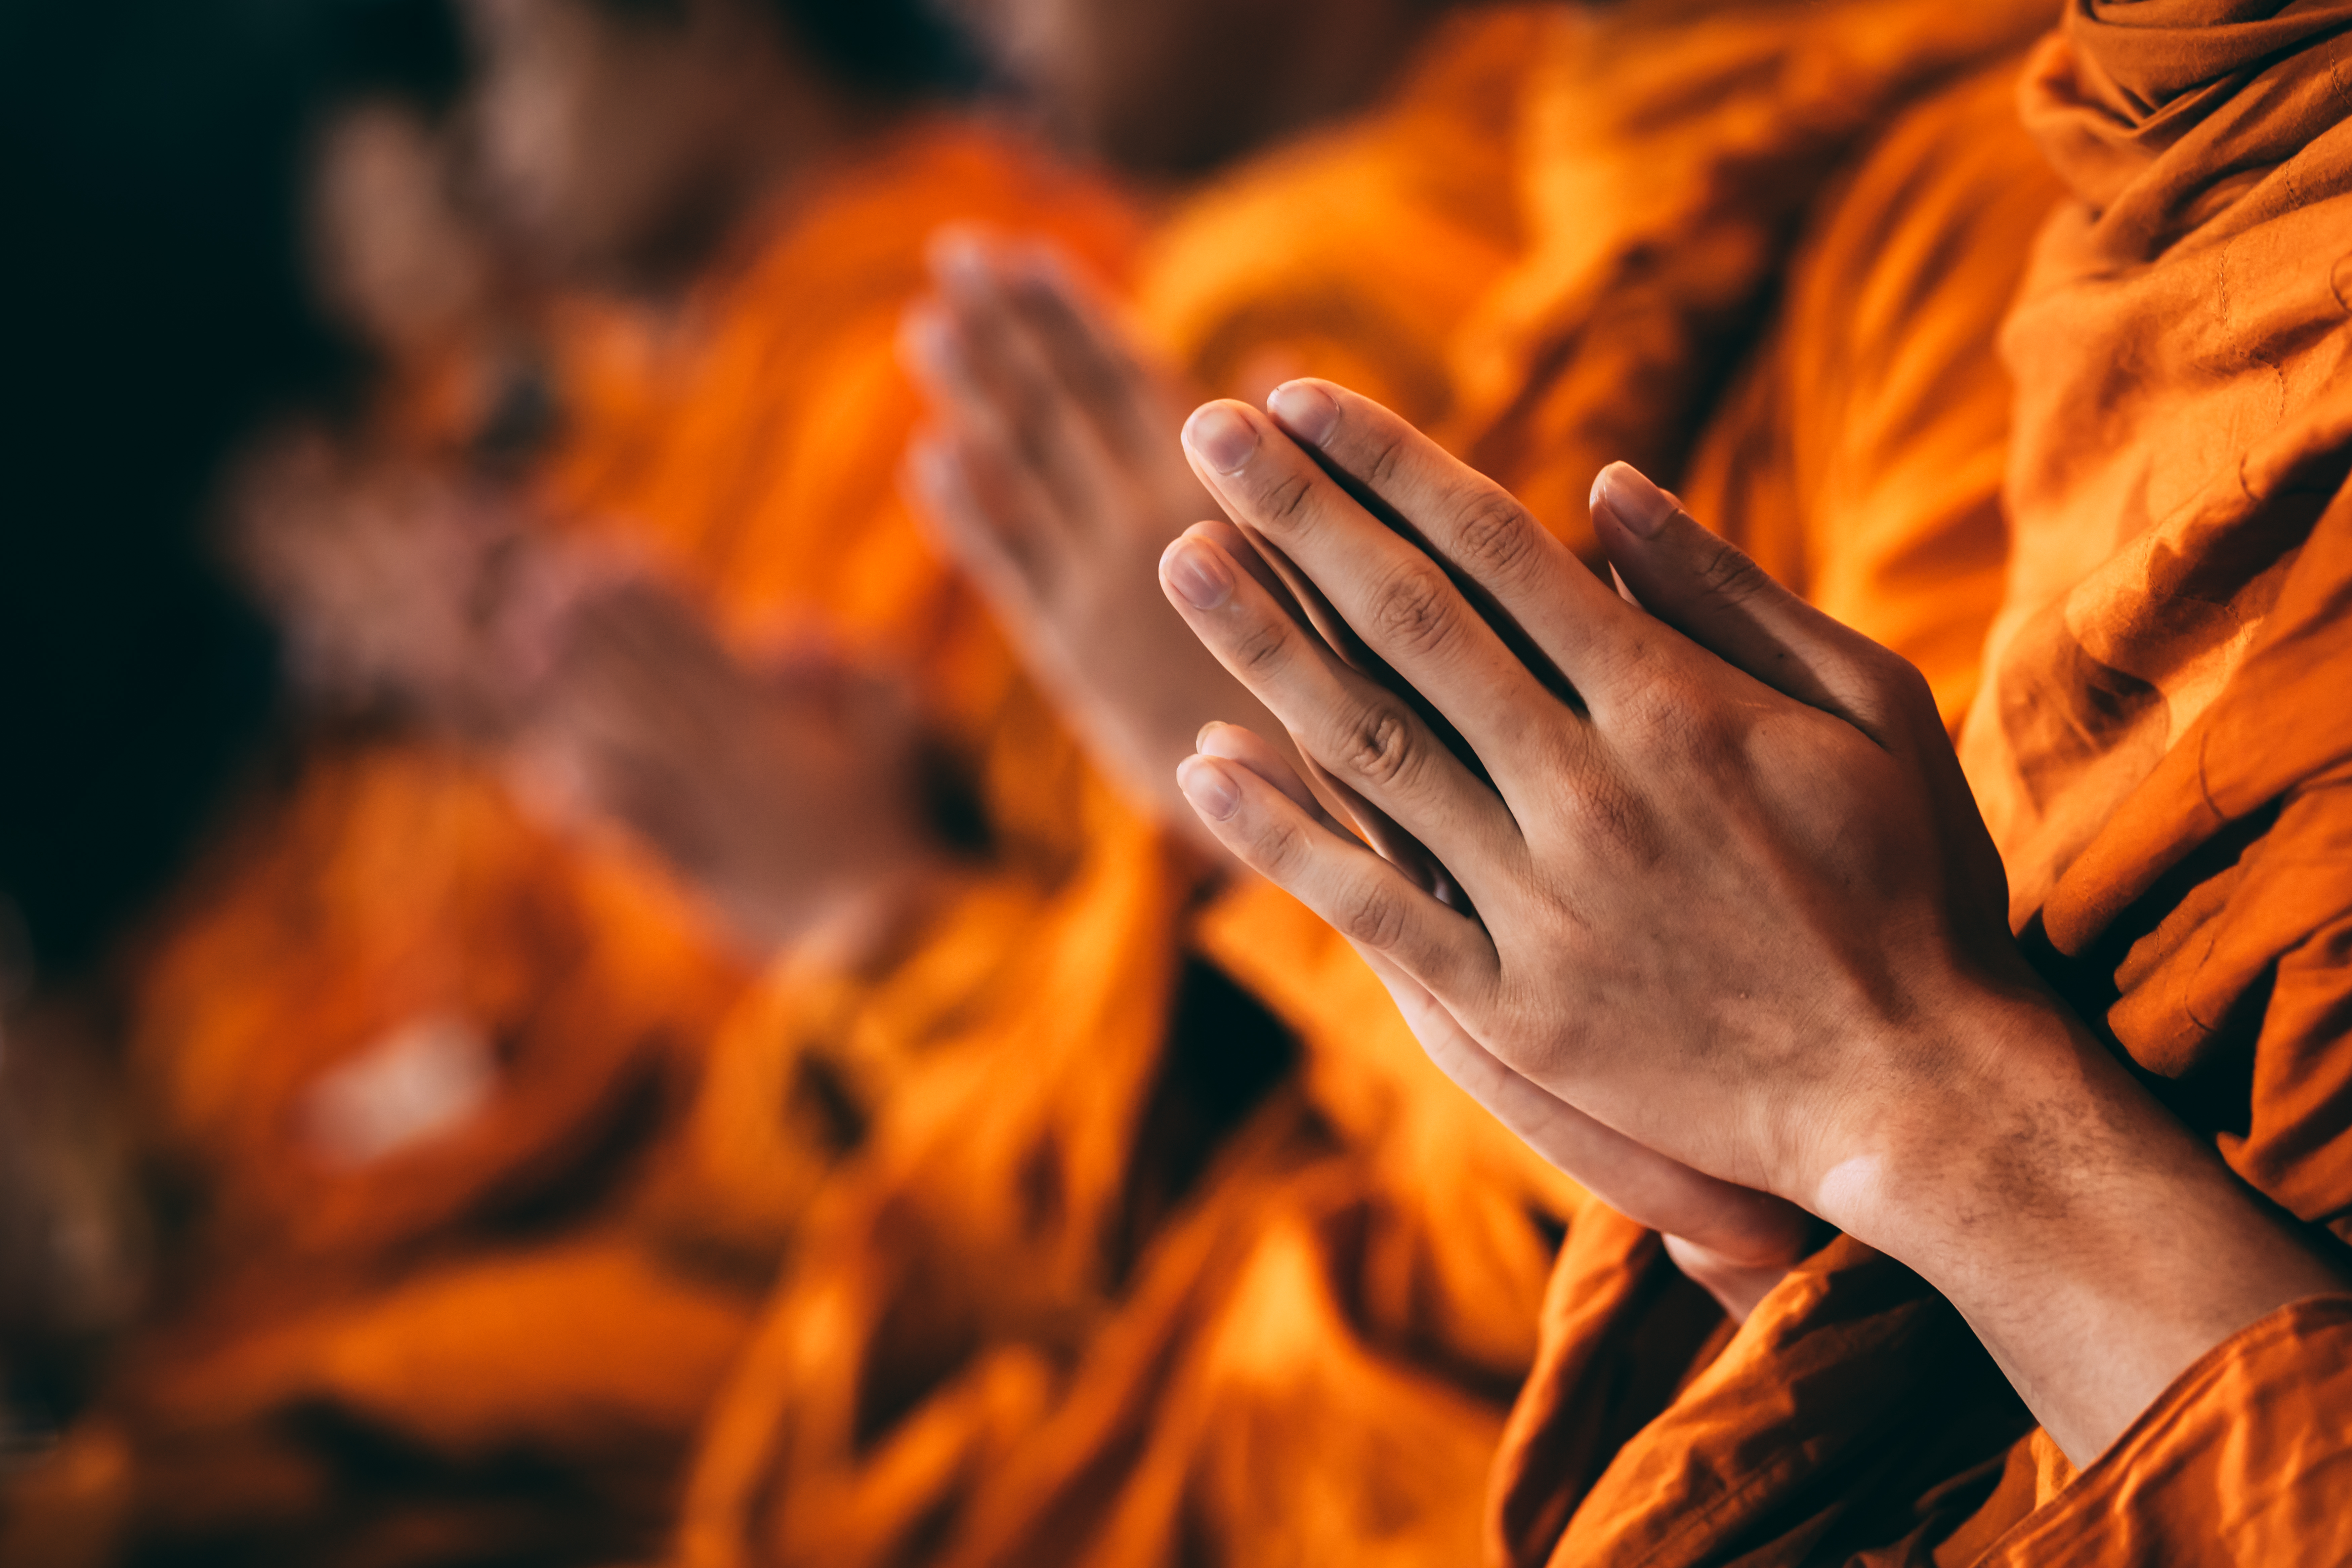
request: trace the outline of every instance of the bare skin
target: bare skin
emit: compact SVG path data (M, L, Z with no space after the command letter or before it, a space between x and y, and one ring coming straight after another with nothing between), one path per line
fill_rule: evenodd
M683 0L673 13L652 8L640 16L586 0L464 0L462 6L481 62L473 105L484 194L512 236L559 276L656 297L669 297L844 148L870 133L892 110L860 100L831 82L785 38L774 8L760 0Z
M463 472L383 460L314 425L288 426L247 458L228 486L224 542L233 561L283 631L294 679L312 701L333 710L399 709L440 730L490 736L510 723L546 667L544 618L529 612L539 588L527 572L520 517L497 489Z
M1274 140L1362 107L1389 83L1444 0L1297 0L1274 7L1250 0L948 0L948 8L1063 140L1140 175L1194 175Z
M1281 554L1360 640L1467 741L1488 778L1465 766L1402 697L1345 663L1205 529L1171 546L1161 581L1194 631L1283 720L1311 763L1432 855L1475 915L1302 805L1303 786L1274 759L1202 753L1182 765L1186 795L1235 855L1322 913L1375 962L1428 996L1405 1011L1440 1062L1485 1054L1461 1079L1508 1121L1588 1119L1628 1143L1572 1137L1548 1147L1605 1195L1647 1182L1638 1215L1686 1237L1722 1234L1706 1185L1671 1183L1661 1162L1799 1205L1916 1269L1960 1309L2061 1448L2087 1464L2203 1352L2277 1307L2347 1285L2142 1089L2031 973L2006 929L2004 878L1922 679L1898 658L1802 605L1622 464L1595 486L1594 524L1628 595L1610 593L1502 490L1378 406L1322 382L1280 387L1265 413L1234 402L1204 405L1186 426L1186 451L1233 518ZM1427 552L1368 514L1301 448L1311 446L1412 526ZM1448 569L1492 598L1494 623L1465 598Z
M247 466L230 507L233 552L282 623L308 686L335 705L395 709L406 721L525 761L535 800L628 827L700 884L750 949L837 938L874 924L874 910L948 864L923 812L914 718L906 703L817 660L781 676L752 669L719 641L698 611L626 563L590 559L546 545L513 493L464 471L378 458L320 428L291 430ZM477 189L517 250L566 279L673 300L687 281L763 234L795 192L900 109L838 88L804 56L768 0L683 0L674 7L609 5L591 0L466 0L480 68L472 107ZM318 251L331 293L392 348L462 320L460 234L425 169L437 143L419 128L379 114L351 117L324 147Z
M1283 729L1192 637L1156 589L1153 563L1187 524L1218 510L1173 440L1184 405L1170 374L1144 363L1101 303L1047 253L955 232L934 247L939 294L908 314L904 356L930 400L934 421L909 451L909 484L936 540L988 599L1030 668L1087 741L1095 758L1139 806L1188 834L1222 864L1223 850L1185 805L1173 775L1203 722L1221 715L1246 725L1278 750L1288 751Z
M913 708L898 690L814 654L781 671L755 672L720 646L688 605L645 580L625 580L589 591L564 616L554 668L539 694L520 745L539 776L588 814L625 823L702 888L755 952L817 943L848 960L880 932L901 898L948 867L949 857L928 828L919 781L919 731Z

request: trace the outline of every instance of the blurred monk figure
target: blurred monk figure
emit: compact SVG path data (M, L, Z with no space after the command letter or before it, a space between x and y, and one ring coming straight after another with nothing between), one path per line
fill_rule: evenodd
M1857 407L1927 376L1952 396L1883 436L1840 412L1824 417L1834 483L1861 485L1958 458L1961 469L1883 545L1914 605L1956 597L1946 619L1982 626L2000 541L1992 498L2007 399L1990 339L2047 193L2011 116L1980 89L1882 133L1889 115L1957 75L2001 85L2041 7L1981 14L1886 5L1730 8L1718 29L1670 6L1604 16L1565 6L1299 10L1259 27L1203 6L973 5L1011 73L1048 93L1046 120L1175 188L1126 306L1066 260L1015 237L957 232L935 247L939 293L908 321L907 350L937 419L909 463L927 516L1137 816L1185 830L1173 770L1220 711L1280 752L1288 738L1189 637L1151 584L1150 561L1190 521L1217 510L1172 441L1194 390L1339 366L1470 440L1517 412L1475 404L1475 374L1535 334L1581 330L1599 363L1651 364L1594 423L1644 414L1686 452L1765 310L1795 230L1872 284L1885 311L1832 362ZM1086 1119L1133 1104L1136 1045L1181 1069L1192 1040L1107 1026L1098 1041L1024 1052L1018 1089L992 1078L888 1129L887 1156L858 1170L813 1234L835 1238L778 1300L714 1421L697 1468L685 1550L697 1563L891 1561L917 1550L943 1562L1154 1561L1185 1541L1221 1559L1454 1560L1475 1549L1468 1502L1500 1431L1490 1390L1526 1361L1535 1273L1582 1197L1454 1094L1409 1038L1381 982L1300 907L1227 868L1202 834L1204 904L1156 939L1161 907L1130 902L1055 941L1097 972L1161 939L1200 956L1286 1026L1304 1053L1297 1079L1235 1132L1134 1280L1063 1297L1103 1326L1052 1321L1035 1284L1063 1277L1072 1234L1107 1228L1072 1196L1115 1188L1038 1180L1040 1162L1129 1158ZM1301 50L1302 100L1352 108L1326 125L1302 125L1286 104L1236 109L1259 82L1291 77L1222 43L1233 27ZM1803 1216L1770 1204L1766 1256L1712 1258L1735 1300L1805 1239ZM1914 302L1948 292L1943 336L1916 354L1888 353ZM1637 190L1653 199L1617 210L1563 205L1568 195ZM1790 529L1812 506L1774 494L1755 526ZM1036 1257L1012 1290L974 1284L1010 1256ZM1669 1334L1720 1310L1702 1295L1661 1320ZM1018 1037L1061 1041L1068 1025L1022 1014ZM1535 392L1567 363L1530 353L1521 367ZM1874 177L1840 167L1883 133ZM1738 444L1761 463L1786 445L1769 431ZM1961 594L1937 573L1947 555L1977 573ZM1911 237L1874 271L1885 223ZM1746 375L1765 382L1781 363L1778 340ZM984 1305L943 1311L946 1280ZM1302 40L1346 38L1331 59Z
M295 428L249 464L230 494L229 542L285 624L316 715L282 786L246 814L149 945L134 1047L158 1136L195 1201L164 1320L124 1366L108 1419L131 1435L126 1485L154 1551L236 1542L305 1562L610 1558L656 1540L674 1509L674 1466L816 1180L852 1150L906 1052L878 1048L836 1063L780 1045L782 1122L751 1153L748 1193L697 1089L712 1041L797 1005L799 963L828 975L907 946L943 900L972 925L1066 871L1076 766L985 621L917 539L894 494L914 399L894 363L897 318L922 279L921 239L947 221L1040 228L1115 275L1127 230L1121 207L1020 147L929 107L954 64L911 9L720 0L674 6L489 0L467 11L485 70L474 110L488 189L528 266L465 221L439 124L381 96L336 114L320 138L327 287L386 365L357 422ZM520 390L442 397L438 363L520 360ZM626 293L508 308L488 279L535 274ZM952 897L981 861L1008 868L976 905ZM787 972L772 991L751 981L780 952Z
M2001 333L2016 387L2003 495L2012 527L2005 586L1958 728L1919 668L1797 599L1630 466L1608 467L1590 491L1592 523L1621 591L1601 589L1509 495L1371 403L1318 381L1197 412L1186 435L1197 472L1363 642L1317 635L1220 527L1201 528L1166 557L1170 598L1289 729L1375 843L1427 846L1436 866L1373 854L1244 730L1209 731L1185 789L1225 844L1321 910L1389 973L1421 1037L1476 1094L1608 1200L1570 1233L1547 1311L1546 1347L1497 1470L1488 1553L1502 1563L2338 1562L2352 1547L2336 1496L2352 1447L2341 1413L2352 1312L2345 1113L2347 881L2341 870L2346 479L2341 112L2343 18L2179 5L2121 19L2079 6L2031 55L2019 98L2061 186ZM1759 1276L1714 1324L1660 1313L1694 1289L1685 1237L1749 1229L1767 1192L1843 1232ZM1378 753L1343 744L1374 724L1396 736ZM1836 577L1836 539L1807 539L1814 563ZM1385 616L1404 582L1420 615Z

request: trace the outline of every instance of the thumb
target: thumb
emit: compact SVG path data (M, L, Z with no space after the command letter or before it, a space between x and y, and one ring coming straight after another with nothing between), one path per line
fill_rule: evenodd
M1625 462L1605 467L1593 484L1591 500L1594 527L1623 588L1642 607L1727 662L1786 696L1843 718L1885 745L1908 738L1916 727L1917 701L1928 700L1924 682L1901 658L1808 604L1757 565L1733 544L1696 521L1675 499Z

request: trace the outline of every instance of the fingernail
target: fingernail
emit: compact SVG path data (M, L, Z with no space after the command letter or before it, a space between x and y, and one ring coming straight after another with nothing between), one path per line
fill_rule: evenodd
M1187 799L1202 816L1222 822L1233 816L1239 805L1238 792L1222 768L1197 754L1180 765L1178 782Z
M1252 425L1230 409L1213 403L1195 411L1184 428L1185 444L1215 471L1229 475L1240 471L1258 447L1258 437Z
M1168 582L1185 601L1202 611L1212 610L1225 603L1234 584L1222 560L1205 547L1181 538L1170 546L1163 559L1163 574Z
M1680 508L1675 500L1629 464L1620 461L1607 465L1596 478L1590 499L1593 506L1606 506L1629 531L1640 537L1650 537Z
M1267 400L1267 408L1295 437L1318 447L1324 444L1339 422L1340 407L1326 390L1309 382L1290 382L1276 388Z

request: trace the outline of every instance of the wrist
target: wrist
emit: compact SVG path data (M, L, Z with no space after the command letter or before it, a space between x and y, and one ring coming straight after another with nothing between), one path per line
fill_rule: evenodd
M1966 1317L2039 1419L2076 1464L2088 1463L2187 1367L2233 1333L2289 1301L2344 1288L2296 1231L2146 1092L2104 1047L2053 998L2026 994L1943 1015L1956 1025L1937 1070L1921 1075L1879 1108L1874 1131L1852 1139L1818 1181L1818 1213L1921 1275Z

